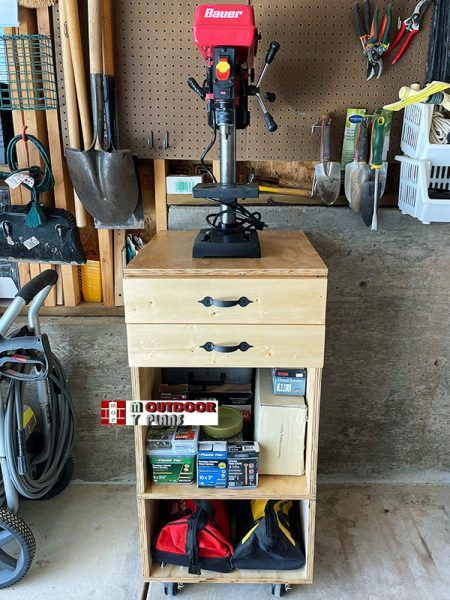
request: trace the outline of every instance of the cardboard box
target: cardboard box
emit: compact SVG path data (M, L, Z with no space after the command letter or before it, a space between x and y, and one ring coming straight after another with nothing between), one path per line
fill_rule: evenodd
M180 425L174 427L152 426L148 428L147 439L147 451L161 450L162 449L171 451L173 453L196 454L200 430L200 426Z
M259 451L259 444L256 442L243 442L228 443L228 487L233 488L257 487L258 483Z
M274 395L306 396L306 383L307 373L306 369L278 369L272 369L273 391Z
M203 182L202 176L171 175L166 177L166 188L167 194L176 194L191 195L194 186Z
M194 479L196 456L200 427L190 426L164 427L152 426L148 428L146 451L151 469L153 483L192 483Z
M197 465L197 487L226 488L228 483L228 463L227 442L220 441L212 442L200 442L198 446Z
M189 484L194 481L195 467L195 454L188 455L176 454L172 454L171 452L154 454L150 450L149 458L149 462L151 466L152 474L152 479L155 484Z
M259 443L260 453L259 470L260 474L294 475L300 476L304 474L305 470L304 460L306 424L307 420L307 406L303 397L295 396L275 396L273 393L271 369L258 369L257 373L255 391L255 440Z

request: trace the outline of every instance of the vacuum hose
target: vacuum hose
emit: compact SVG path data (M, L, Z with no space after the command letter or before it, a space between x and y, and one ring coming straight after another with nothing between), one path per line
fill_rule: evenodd
M4 426L6 458L12 481L20 494L28 499L39 499L46 495L57 483L71 455L75 434L76 418L66 375L60 362L54 354L50 352L49 361L50 365L47 379L33 384L37 386L46 386L48 391L48 403L41 404L43 424L43 434L44 448L37 454L27 454L26 442L23 424L23 400L27 383L18 376L11 376L6 398L5 422ZM23 364L22 371L31 371L34 367Z

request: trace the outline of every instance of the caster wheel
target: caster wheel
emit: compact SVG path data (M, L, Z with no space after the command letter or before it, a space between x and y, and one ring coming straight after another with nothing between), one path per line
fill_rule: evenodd
M0 509L0 590L13 585L22 579L28 571L35 554L36 546L34 537L30 529L22 519L5 509Z
M288 590L288 587L284 584L272 584L272 595L275 597L284 597Z
M179 584L170 582L168 583L164 583L164 595L170 597L176 596L178 593L178 585Z

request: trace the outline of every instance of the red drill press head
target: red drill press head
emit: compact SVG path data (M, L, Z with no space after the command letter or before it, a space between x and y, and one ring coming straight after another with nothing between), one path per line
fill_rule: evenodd
M253 7L246 5L224 4L217 5L207 4L196 7L193 30L195 45L206 59L212 59L214 48L219 47L236 47L236 57L239 62L247 64L250 69L253 65L253 58L256 53L258 34L255 24Z

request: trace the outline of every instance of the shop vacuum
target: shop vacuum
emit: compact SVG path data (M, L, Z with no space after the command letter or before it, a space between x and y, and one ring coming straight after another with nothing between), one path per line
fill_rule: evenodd
M279 48L278 42L271 42L265 58L265 65L255 84L253 64L259 38L255 22L253 7L246 5L199 5L196 10L193 31L195 45L206 61L206 78L201 86L192 76L188 80L188 86L207 104L208 122L213 131L212 140L201 156L202 165L211 178L212 183L197 184L193 189L193 197L212 199L220 204L220 211L207 217L209 227L202 229L195 239L193 250L193 258L236 257L259 258L261 254L258 232L266 227L259 213L250 211L238 203L238 199L259 197L258 185L249 183L241 184L236 182L236 131L248 128L250 121L248 102L249 96L255 96L261 108L269 132L275 132L278 126L268 111L261 96L260 86ZM218 138L220 143L220 183L206 165L205 158ZM275 101L275 93L266 93L264 97L267 102Z

